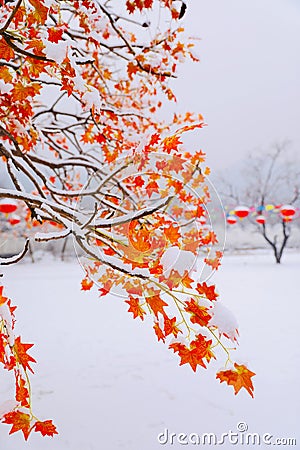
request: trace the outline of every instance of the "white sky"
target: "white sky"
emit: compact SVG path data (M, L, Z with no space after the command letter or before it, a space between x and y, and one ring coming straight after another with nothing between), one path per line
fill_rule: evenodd
M250 151L257 148L264 148L276 141L288 138L293 142L293 149L300 153L300 0L187 0L188 8L184 22L187 34L201 37L197 52L201 60L198 64L189 63L181 67L179 77L173 86L179 102L178 109L183 110L187 109L202 113L209 126L196 135L196 147L207 152L209 165L215 170L230 166Z

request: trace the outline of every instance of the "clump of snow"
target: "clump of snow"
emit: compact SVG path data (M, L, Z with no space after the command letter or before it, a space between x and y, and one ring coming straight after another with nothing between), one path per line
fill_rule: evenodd
M11 399L4 402L0 405L0 418L1 418L6 414L9 412L11 412L18 404L15 400Z
M102 103L99 92L95 87L89 86L88 89L82 97L82 100L84 104L84 111L88 111L89 110L93 107L99 112L100 112L102 104Z
M86 90L85 83L82 77L78 74L73 78L74 84L74 88L80 92L85 92Z
M13 346L15 341L15 337L12 328L12 319L10 311L7 304L6 303L0 306L0 317L5 323L8 338L8 342L11 347Z
M60 64L62 63L66 56L69 43L68 41L60 41L57 43L53 43L49 41L45 38L42 39L42 40L45 47L44 50L45 55L46 54L47 58L51 59Z
M183 276L186 271L189 271L194 268L196 260L195 255L191 252L184 250L182 250L175 246L166 249L166 250L162 256L161 261L165 271L166 276L170 276L169 275L172 269L176 270L179 274Z
M9 83L5 83L4 81L0 79L0 94L4 94L10 92L13 87L13 85Z
M11 314L7 304L5 303L0 306L0 318L2 318L6 323L6 325L8 325L12 326L12 323Z
M209 325L217 326L219 331L227 337L233 341L236 341L238 337L238 324L236 319L232 312L220 302L216 302L213 307L209 312L212 317L209 322Z

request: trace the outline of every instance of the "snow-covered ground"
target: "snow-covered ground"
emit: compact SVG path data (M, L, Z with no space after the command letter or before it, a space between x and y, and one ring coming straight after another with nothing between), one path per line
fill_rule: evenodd
M299 386L300 352L299 348L300 254L292 252L285 255L282 266L274 264L271 253L257 253L224 256L222 268L213 277L224 302L237 316L241 335L237 361L249 363L250 369L257 373L253 380L255 384L255 399L251 398L244 390L234 397L233 388L214 380L214 371L221 363L214 364L207 370L199 370L195 375L188 366L179 367L177 357L163 344L157 342L150 325L132 319L122 298L97 298L97 291L84 293L80 291L81 268L75 261L63 263L46 259L37 264L23 263L5 269L6 294L17 304L18 330L25 342L35 342L31 353L38 361L32 381L34 396L34 410L41 419L53 418L60 435L52 439L33 434L25 444L21 432L8 437L9 425L0 425L0 450L101 450L155 450L163 448L209 448L214 446L202 445L158 444L157 435L167 429L172 433L215 433L219 436L231 430L237 433L237 424L244 422L248 427L248 433L273 434L272 445L275 438L296 438L298 444L284 448L300 448L299 419ZM10 379L0 374L0 403L10 395ZM271 448L268 444L254 445L231 444L227 441L221 448Z

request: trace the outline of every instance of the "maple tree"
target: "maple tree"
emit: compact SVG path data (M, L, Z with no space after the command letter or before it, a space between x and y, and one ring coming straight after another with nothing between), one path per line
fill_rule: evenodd
M158 118L165 99L172 101L176 98L168 81L175 77L178 63L186 58L197 59L193 52L193 42L185 39L180 21L185 14L186 4L182 0L96 1L19 0L11 2L1 1L0 36L0 164L10 182L11 188L0 188L1 212L8 222L13 210L27 225L23 252L13 257L0 259L0 264L12 264L22 259L29 249L30 240L41 242L64 239L72 235L86 273L81 285L83 291L97 287L101 297L110 294L123 297L133 318L144 320L151 317L158 341L168 342L169 348L179 355L180 365L189 364L194 370L225 354L225 366L231 365L237 373L243 367L242 377L219 373L220 381L229 380L237 393L243 386L251 394L249 379L253 374L244 366L234 365L230 355L232 342L236 345L238 334L236 327L225 327L217 314L218 294L214 286L206 283L212 272L218 269L222 256L222 242L219 243L209 216L211 194L207 180L210 171L205 165L205 155L201 150L187 151L184 144L184 134L205 125L202 116L189 113L174 116L169 122ZM28 353L33 344L24 344L20 337L14 337L14 308L0 290L0 357L5 370L13 371L16 382L16 407L2 416L2 422L12 425L10 433L21 431L26 440L32 431L51 436L58 433L51 420L41 421L32 412L31 391L28 373L34 360ZM158 27L154 20L158 8L163 19Z

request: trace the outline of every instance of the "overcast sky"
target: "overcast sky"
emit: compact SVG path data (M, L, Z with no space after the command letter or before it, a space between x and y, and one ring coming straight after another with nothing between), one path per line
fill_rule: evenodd
M180 76L176 81L174 86L179 102L178 109L194 110L203 114L209 126L197 134L196 147L206 151L211 168L215 170L230 166L252 149L267 147L274 142L289 138L293 143L293 148L300 153L300 0L187 0L188 8L184 23L187 34L201 37L197 52L202 60L197 64L188 63L180 69Z

